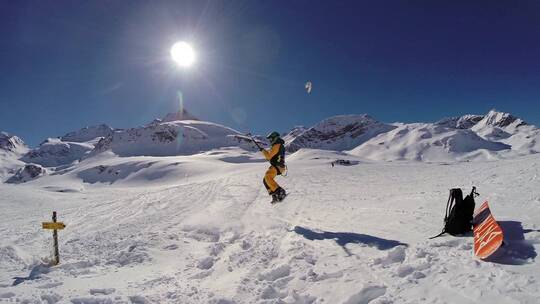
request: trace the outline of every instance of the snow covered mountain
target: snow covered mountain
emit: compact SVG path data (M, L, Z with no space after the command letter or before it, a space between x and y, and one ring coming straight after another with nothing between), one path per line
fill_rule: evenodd
M64 142L88 142L100 137L105 137L109 136L113 133L114 129L106 124L101 124L101 125L86 127L76 131L68 133L61 137L60 136L60 140Z
M540 129L523 121L523 120L508 113L499 112L492 110L480 121L470 129L487 140L505 143L512 146L512 150L520 154L525 154L540 153Z
M114 129L104 123L100 125L85 127L79 130L68 133L58 138L49 138L45 140L37 147L30 150L21 157L21 160L28 163L38 164L47 167L53 167L69 165L78 160L94 149L96 143L102 138L112 135Z
M178 120L176 121L156 123L140 127L123 130L117 130L111 135L99 141L91 154L93 155L109 150L120 156L163 156L186 155L193 154L223 147L237 146L249 150L253 150L254 146L249 139L233 129L214 123L195 120Z
M94 144L87 142L65 142L58 138L49 138L40 144L37 148L33 149L24 155L21 159L22 160L28 163L32 163L39 164L46 167L53 167L70 164L84 156L87 153L94 149Z
M48 173L46 169L39 165L30 163L31 164L26 164L22 167L17 170L14 175L7 179L6 183L11 183L15 184L27 182L36 179L45 175Z
M395 126L388 125L377 121L365 114L361 115L343 115L331 117L302 132L302 129L296 129L289 133L286 139L286 146L288 151L294 152L302 148L306 148L341 151L352 149L360 145L375 136L382 133L387 132L395 128Z
M2 181L12 174L15 173L18 168L25 166L23 162L18 159L29 150L26 145L23 140L16 136L11 135L5 132L0 132L0 181Z
M296 127L284 136L288 152L294 152L304 148L340 151L359 157L377 161L409 160L424 161L484 160L540 153L540 129L510 114L493 110L485 115L468 115L443 119L435 123L387 124L379 122L367 115L345 115L330 117L309 128ZM194 117L185 110L179 112L166 114L163 119L154 120L151 124L134 128L116 130L105 124L83 128L60 137L47 139L36 148L29 151L20 138L3 133L0 139L2 163L2 180L23 166L22 162L38 164L45 167L55 167L68 165L108 150L119 156L164 156L189 155L226 147L238 147L247 151L257 151L249 138L230 128L214 123L189 119Z
M353 155L377 161L411 160L428 161L483 160L539 153L540 149L540 129L525 122L521 119L509 114L492 110L485 115L466 115L459 117L446 118L434 123L415 123L405 124L401 123L385 124L378 122L366 115L348 115L331 117L308 129L302 128L295 128L285 136L288 151L293 152L301 148L311 148L327 150L345 151Z
M389 132L383 133L365 143L350 151L350 154L373 160L382 161L405 160L430 161L447 161L458 160L464 158L478 157L479 152L484 159L495 157L493 154L498 151L511 149L511 146L502 143L485 140L469 129L456 128L452 129L435 124L423 123L415 124L399 124L396 129Z

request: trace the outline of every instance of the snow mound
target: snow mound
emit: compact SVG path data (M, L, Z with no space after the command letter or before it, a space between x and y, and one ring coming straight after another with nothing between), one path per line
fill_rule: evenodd
M488 141L482 138L472 131L467 129L449 129L436 124L404 124L389 132L381 134L356 148L350 151L350 154L374 160L380 161L405 160L428 161L445 161L466 158L468 153L480 150L495 151L508 150L512 146L501 143Z
M13 176L6 181L8 183L15 183L13 184L23 183L36 179L47 174L47 170L41 166L37 164L26 164L23 168L19 169Z
M324 120L309 129L302 132L293 138L289 138L286 142L287 150L293 152L303 148L309 148L329 150L338 150L340 151L353 149L373 137L391 130L396 127L376 121L368 115L345 115L335 116Z
M37 148L30 151L23 156L22 160L26 162L39 164L48 167L53 167L70 164L79 159L84 155L94 149L94 145L88 143L72 142L64 142L57 138L49 138L42 143Z
M86 142L94 140L97 138L110 136L113 133L114 129L109 126L105 124L101 124L101 125L85 127L77 131L71 132L66 134L60 138L61 141L68 142Z
M236 146L249 150L253 150L254 146L247 137L232 129L218 124L207 122L191 120L185 120L181 121L166 122L123 130L117 130L110 136L99 141L92 154L98 153L109 150L120 156L161 156L190 155L218 148Z

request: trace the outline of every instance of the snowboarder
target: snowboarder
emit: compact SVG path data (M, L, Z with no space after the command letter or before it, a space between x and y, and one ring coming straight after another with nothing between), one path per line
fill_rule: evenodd
M263 183L272 199L272 203L280 202L286 197L286 191L278 185L274 179L277 175L281 175L285 173L286 169L285 162L285 155L284 140L281 138L279 133L274 131L267 135L267 139L269 139L271 146L270 150L266 150L262 148L259 149L270 163L270 166L266 172L263 181Z

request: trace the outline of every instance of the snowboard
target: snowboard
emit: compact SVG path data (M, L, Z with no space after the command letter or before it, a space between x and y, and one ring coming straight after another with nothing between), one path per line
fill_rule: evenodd
M500 226L492 215L487 201L486 200L474 214L473 219L474 247L474 254L481 259L485 259L492 255L503 243L503 232Z

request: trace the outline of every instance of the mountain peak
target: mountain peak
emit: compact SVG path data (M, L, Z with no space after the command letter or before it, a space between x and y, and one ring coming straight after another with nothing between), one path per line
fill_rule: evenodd
M186 110L184 109L183 109L176 112L169 113L162 118L160 122L183 121L181 120L200 120L194 116Z
M501 112L495 109L491 109L488 113L483 119L483 123L486 125L494 126L503 128L512 125L513 127L517 127L527 125L527 123L521 119L509 113Z
M1 131L3 132L0 132L0 150L9 151L7 152L23 153L28 149L26 145L23 140L16 136L10 135L9 133L5 132Z

